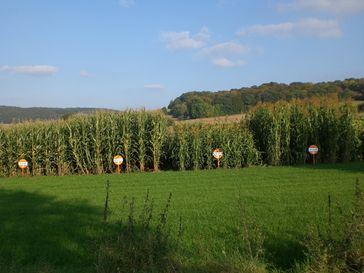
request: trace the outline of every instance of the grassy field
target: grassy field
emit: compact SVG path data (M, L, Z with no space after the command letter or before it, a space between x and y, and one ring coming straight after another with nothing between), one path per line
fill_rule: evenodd
M176 229L181 216L185 231L180 243L177 254L179 261L186 267L185 272L220 272L216 264L223 263L236 247L235 230L241 217L253 217L264 234L265 260L275 267L284 270L289 269L295 261L301 261L303 257L303 248L301 243L311 223L323 225L327 222L327 199L330 194L334 203L339 203L347 212L352 203L354 191L354 183L357 176L364 184L364 163L358 163L327 165L288 167L257 167L241 169L179 172L139 173L116 175L48 177L0 178L0 272L94 272L96 244L99 237L102 224L106 180L110 180L110 221L114 222L122 215L127 215L128 211L122 209L124 197L130 198L135 197L136 204L140 209L147 190L154 201L156 213L162 210L170 192L173 194L168 220L172 231ZM241 215L238 208L239 198L244 205L247 214Z

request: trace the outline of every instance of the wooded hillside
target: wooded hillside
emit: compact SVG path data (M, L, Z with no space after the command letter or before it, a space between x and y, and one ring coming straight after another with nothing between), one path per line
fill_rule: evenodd
M4 124L29 120L45 120L65 118L70 115L77 113L87 113L94 112L98 110L102 110L103 109L89 108L49 108L39 107L25 108L9 106L0 106L0 123L6 123Z
M182 119L189 119L209 117L224 115L230 115L245 112L257 104L263 102L275 102L281 100L289 101L296 98L299 99L325 96L330 95L336 95L341 99L351 98L355 100L364 100L364 78L359 79L348 79L341 81L314 83L308 83L294 82L290 84L285 84L272 82L263 84L259 86L253 86L248 88L244 87L239 89L232 89L229 91L209 92L211 91L198 92L194 91L185 93L169 103L168 112L174 117Z

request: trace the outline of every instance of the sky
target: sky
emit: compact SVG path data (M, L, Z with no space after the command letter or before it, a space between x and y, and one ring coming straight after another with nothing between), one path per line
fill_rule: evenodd
M170 101L187 91L215 91L259 85L266 82L317 82L364 77L364 0L145 0L0 0L0 105L27 107L96 107L117 109L138 108L156 109L168 105Z

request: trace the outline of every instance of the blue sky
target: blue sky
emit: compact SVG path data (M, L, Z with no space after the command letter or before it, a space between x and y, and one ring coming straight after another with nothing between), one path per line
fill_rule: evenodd
M0 105L63 107L101 107L119 109L144 107L151 109L167 106L172 99L187 91L216 91L255 85L271 81L288 83L296 81L318 82L355 77L364 77L364 0L263 0L259 1L237 0L69 0L0 0Z

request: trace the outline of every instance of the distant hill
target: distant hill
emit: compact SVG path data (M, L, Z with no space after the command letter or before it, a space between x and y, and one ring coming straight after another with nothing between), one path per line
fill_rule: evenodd
M114 110L95 108L53 108L39 107L25 108L9 106L0 106L0 123L8 124L11 123L19 122L27 120L45 120L58 119L66 117L73 114L80 113L88 113L98 111L112 111Z
M296 82L289 84L285 84L272 82L263 84L259 86L243 87L239 89L233 89L225 91L220 91L216 92L206 91L201 92L195 91L184 93L169 103L167 111L169 115L179 119L188 119L205 118L219 116L240 114L245 112L259 103L264 102L275 102L281 100L303 99L305 98L320 97L330 95L336 95L341 99L351 98L354 100L364 100L364 78L356 79L351 78L340 81L313 83L306 83Z

